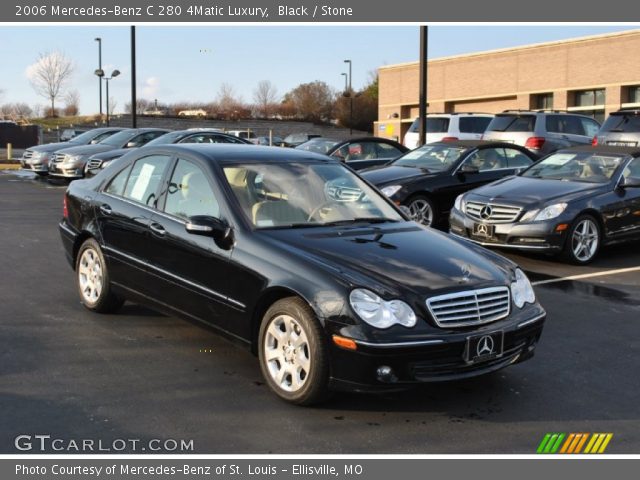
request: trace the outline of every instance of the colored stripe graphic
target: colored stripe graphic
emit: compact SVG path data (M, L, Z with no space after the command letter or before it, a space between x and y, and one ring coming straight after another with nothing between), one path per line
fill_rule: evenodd
M537 449L537 454L578 454L582 453L589 454L599 454L604 453L613 436L613 433L571 433L567 434L563 433L546 433Z

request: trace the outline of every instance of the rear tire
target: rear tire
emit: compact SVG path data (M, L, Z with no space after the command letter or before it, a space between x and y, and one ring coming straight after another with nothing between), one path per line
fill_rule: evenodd
M264 315L259 334L259 361L264 378L271 389L281 398L288 402L299 405L309 405L321 402L328 397L329 367L328 351L323 330L310 307L302 299L295 297L288 297L275 302Z
M569 230L565 243L563 252L563 256L568 262L578 265L585 265L591 262L597 255L602 243L602 230L598 221L591 215L585 214L577 217Z
M92 238L85 241L81 246L78 252L76 260L76 277L78 290L82 304L88 309L100 313L112 313L118 310L123 304L125 300L112 292L109 275L106 263L99 244Z

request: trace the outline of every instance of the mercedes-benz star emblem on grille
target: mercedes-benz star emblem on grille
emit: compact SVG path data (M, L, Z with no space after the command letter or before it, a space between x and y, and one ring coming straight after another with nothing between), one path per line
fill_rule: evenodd
M490 218L492 214L492 210L491 206L487 205L481 209L480 214L481 218L485 219L489 219Z
M477 227L477 233L480 234L484 235L486 236L488 232L487 225L483 224L479 224Z
M481 338L478 342L476 347L477 355L480 356L489 354L493 353L494 346L494 342L491 336L487 335Z

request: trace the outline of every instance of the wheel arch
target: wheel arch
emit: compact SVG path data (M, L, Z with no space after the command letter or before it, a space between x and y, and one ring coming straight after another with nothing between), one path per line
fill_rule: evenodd
M297 297L304 301L312 310L318 319L322 324L322 319L317 310L309 300L300 292L289 286L278 285L269 287L261 293L255 304L251 317L251 352L256 356L258 352L258 346L260 326L264 315L273 304L282 299L290 297Z

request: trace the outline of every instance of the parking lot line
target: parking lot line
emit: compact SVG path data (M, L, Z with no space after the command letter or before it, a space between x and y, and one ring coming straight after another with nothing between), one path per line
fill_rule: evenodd
M534 286L559 282L577 280L596 277L602 276L613 275L632 272L636 271L640 271L640 266L624 268L586 274L575 275L563 277L532 282L533 287Z

